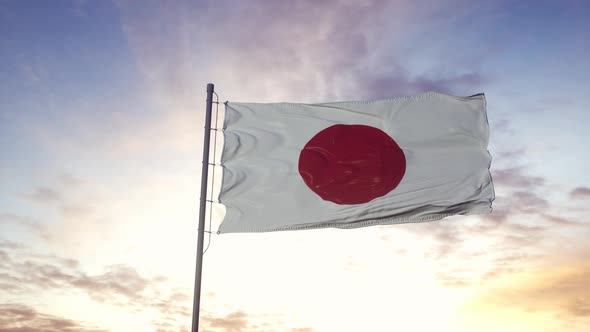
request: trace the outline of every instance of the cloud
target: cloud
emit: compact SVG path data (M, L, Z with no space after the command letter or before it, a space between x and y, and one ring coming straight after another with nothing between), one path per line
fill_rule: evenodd
M157 331L185 331L186 323L191 320L192 290L171 288L167 284L167 279L160 276L145 276L132 267L125 265L114 265L105 267L103 273L87 274L78 261L60 256L32 253L30 248L2 240L0 244L0 292L2 296L21 296L25 294L48 294L55 292L70 295L78 293L86 294L90 299L104 306L115 307L119 313L126 311L132 316L148 312L153 319L150 323ZM70 331L88 332L105 330L91 328L73 321L40 314L31 307L5 305L0 307L0 327L0 332L24 331L39 332ZM260 331L260 317L241 311L230 312L224 315L218 315L202 310L202 325L206 330L231 332L238 331L251 332ZM20 329L25 327L31 330Z
M108 330L97 328L83 322L79 322L74 320L58 317L41 313L29 306L20 304L0 304L0 332L108 332Z
M549 259L562 255L566 252L561 246L564 241L568 241L571 247L579 250L580 244L576 238L566 235L557 234L568 234L564 230L582 230L588 225L570 218L525 210L524 214L518 211L507 215L499 222L493 222L488 216L478 217L479 221L474 221L441 223L432 230L428 229L423 230L426 234L430 234L433 241L430 252L424 257L432 260L437 263L433 268L433 274L440 285L447 287L483 287L489 281L530 270ZM532 221L521 221L528 218Z
M192 298L192 290L171 288L167 284L167 279L160 276L145 276L132 267L125 265L106 266L102 273L92 274L85 273L78 261L60 256L31 253L29 247L23 247L7 241L0 241L0 293L3 297L7 295L20 296L24 294L48 294L55 291L69 295L80 293L85 294L94 301L104 306L115 307L119 313L127 311L130 316L148 312L153 319L150 324L157 332L186 331L186 322L190 322ZM71 320L65 320L37 313L32 307L16 306L10 310L0 313L0 326L8 328L0 332L24 331L39 332L72 331L88 332L105 330L88 328ZM270 327L281 323L242 311L236 311L221 315L203 310L201 314L201 323L204 329L209 331L232 332L238 331L251 332L263 330L261 320L270 323ZM310 328L297 328L292 331L314 331ZM31 330L20 330L13 328L26 327ZM290 331L291 327L280 330Z
M67 198L68 194L75 194L77 189L80 189L85 182L81 179L76 177L69 173L61 173L57 178L55 184L50 186L48 185L39 186L27 193L24 193L22 196L32 202L44 204L54 204L63 203Z
M96 301L116 303L123 305L135 305L139 306L149 302L146 293L154 292L152 287L158 284L157 277L147 278L142 276L134 269L128 266L120 265L107 266L104 273L93 275L89 275L83 272L78 261L53 255L30 254L23 250L6 250L0 257L0 282L14 285L14 291L25 292L32 292L51 289L55 290L60 289L69 291L76 290L87 294Z
M549 221L551 223L555 226L560 226L564 227L571 226L581 226L585 225L585 223L581 223L564 217L551 215L552 214L544 214L543 216L545 220Z
M0 248L17 249L23 248L24 246L25 245L16 242L4 240L5 239L0 239Z
M60 186L61 187L65 189L75 189L79 188L85 184L87 182L80 178L79 178L74 175L70 173L64 172L62 172L58 177L58 182Z
M480 231L484 231L494 229L503 224L512 216L521 215L533 215L543 213L551 207L548 200L542 197L538 192L542 192L547 184L547 180L543 177L527 174L527 169L523 167L510 167L501 169L492 169L491 172L494 185L497 194L493 206L493 212L489 215L481 216L481 219L490 223L481 226Z
M34 191L25 195L25 197L34 202L43 203L51 203L60 201L62 195L57 191L51 188L45 187L37 187Z
M514 132L511 127L511 123L510 120L506 119L501 119L491 124L491 131L494 132L499 132L509 134L514 134ZM502 157L507 158L515 157L520 156L523 152L524 154L524 149L517 149L503 154Z
M244 312L239 311L230 313L224 317L213 317L209 316L207 319L208 321L208 326L211 328L221 328L225 331L230 332L239 332L244 330L249 327L249 323L247 319L246 320L247 316Z
M192 297L189 292L181 292L177 291L172 293L167 297L163 297L153 300L152 305L155 308L161 313L169 317L174 317L178 316L183 317L190 317L192 314L191 308L188 304L192 302Z
M3 240L0 255L0 282L15 285L16 289L20 291L34 292L51 289L56 290L79 291L87 294L96 301L103 302L117 303L121 305L142 306L152 302L149 298L166 279L160 276L145 277L132 267L125 265L112 265L104 268L104 272L90 275L84 272L79 262L74 259L48 254L35 253L31 248ZM173 298L179 300L178 294ZM8 291L1 288L0 292Z
M533 190L545 185L546 181L544 177L535 176L527 174L525 168L521 167L510 167L512 168L498 169L492 169L492 177L495 185L511 188L525 190Z
M577 220L578 217L565 215L561 212L559 203L551 202L540 194L545 192L550 184L545 178L529 174L526 167L512 167L493 170L492 175L497 194L492 214L473 217L455 221L447 220L421 225L413 225L406 228L431 242L429 252L425 253L425 258L433 260L436 264L432 271L438 283L445 287L481 287L484 283L509 275L514 275L540 264L547 256L548 250L555 255L559 242L568 241L574 246L578 246L580 242L570 235L578 233L588 224Z
M544 210L549 207L549 202L545 199L534 193L529 191L519 191L512 192L511 197L514 203L514 208L516 208L522 212L534 213L535 212Z
M586 187L577 187L570 192L570 198L575 199L581 199L590 197L590 188Z
M151 323L154 327L158 327L163 331L179 331L191 318L192 290L171 287L167 278L158 275L146 276L129 265L113 265L104 267L102 272L91 274L85 272L81 264L76 260L60 256L36 253L32 248L9 241L0 240L0 297L9 299L11 297L17 298L29 294L61 294L67 296L85 294L91 300L105 307L115 307L118 313L125 312L133 316L147 311L153 319ZM46 319L39 323L32 317L27 326L36 332L70 331L66 329L60 330L59 328L43 330ZM38 317L47 317L38 315L30 307L27 312ZM3 324L0 320L0 326L10 327L12 325ZM82 332L95 330L79 328ZM230 321L235 321L236 317L229 316ZM218 323L222 322L222 317L218 317ZM72 331L77 331L73 324Z
M587 284L590 279L590 265L584 261L578 262L569 261L569 265L558 264L554 266L545 266L522 276L518 276L507 286L500 286L492 287L487 293L477 300L490 306L515 309L531 312L551 312L557 314L564 315L569 318L590 318L590 289Z
M154 96L165 103L192 105L195 91L212 79L227 98L255 101L326 101L340 99L371 99L432 91L468 94L479 92L491 79L473 65L466 71L451 71L445 58L429 67L418 70L412 69L413 55L407 36L423 37L420 34L448 19L448 3L444 5L432 0L427 6L418 6L407 0L390 1L376 0L350 1L351 0L281 2L251 1L246 4L224 1L197 3L177 2L172 6L157 3L143 4L141 12L131 1L118 1L122 24L130 46L138 60L139 68L154 92ZM453 18L474 14L482 15L481 9L454 1L458 10L453 10Z
M17 197L25 198L27 203L39 203L28 208L30 214L43 216L37 217L12 213L0 213L0 226L4 226L5 229L17 227L27 230L28 235L33 235L40 245L45 245L63 254L73 251L83 256L85 251L94 251L96 244L106 241L112 241L113 228L119 225L111 221L120 217L106 207L107 203L117 204L116 198L106 201L104 197L123 194L118 191L113 190L106 192L112 185L84 179L67 172L58 173L54 179L47 184L40 185L28 190L23 190Z
M56 184L39 186L28 192L20 195L30 202L41 204L41 210L46 217L42 219L35 217L10 213L0 213L0 226L11 227L16 226L33 232L27 232L34 235L45 244L52 244L56 246L68 246L74 243L78 249L82 247L80 243L80 237L85 236L96 239L104 236L109 226L104 222L103 211L95 207L101 203L100 198L95 194L95 190L84 181L70 175L62 174L57 179ZM37 212L34 208L30 211Z
M568 252L554 252L549 256L545 253L543 258L534 265L528 264L526 269L498 275L492 273L485 283L473 291L458 311L460 315L473 323L472 327L466 330L477 330L481 326L486 331L506 330L523 331L586 331L590 325L590 288L586 285L590 277L590 266L587 262L586 258L589 252L587 246L579 249L574 253ZM524 263L528 262L528 257L524 257ZM513 258L518 262L520 258Z
M233 311L235 312L230 312L224 315L217 315L207 314L202 317L202 327L208 331L231 332L252 332L274 330L272 325L266 320L269 318L265 318L263 323L259 323L262 319L256 315L252 315L242 311ZM308 327L280 327L280 331L301 332L312 332L316 331L315 329Z
M413 95L431 91L451 94L466 94L481 92L481 87L489 80L483 74L475 72L463 74L452 74L442 75L438 77L424 76L414 76L403 71L394 71L388 73L384 76L377 74L371 75L367 73L360 74L355 79L356 82L362 82L354 89L363 97L369 99L376 99L394 96ZM466 93L462 93L459 91L469 91Z
M40 237L45 237L45 231L39 220L31 217L18 215L11 213L0 213L0 226L14 226L21 227L27 230L32 232Z
M55 279L64 281L65 283L79 288L85 291L94 298L100 301L113 301L115 297L120 297L124 298L126 302L133 302L143 298L142 294L154 280L151 280L143 277L134 269L128 266L120 265L116 265L107 267L106 271L102 274L91 276L83 274L76 276L62 275L56 270L54 274Z

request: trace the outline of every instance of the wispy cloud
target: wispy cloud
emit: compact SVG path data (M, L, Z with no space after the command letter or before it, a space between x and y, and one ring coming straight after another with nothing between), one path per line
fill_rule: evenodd
M433 90L466 94L477 92L491 79L473 65L470 70L459 72L449 71L448 66L441 63L416 72L410 65L412 54L407 35L417 35L431 27L445 25L440 21L447 17L449 4L442 5L434 1L427 6L415 6L412 2L403 0L395 1L370 0L362 2L343 0L326 2L308 1L269 4L263 1L250 2L246 5L223 1L204 4L193 7L181 2L172 7L154 3L138 13L132 2L119 1L123 25L131 47L137 56L140 68L161 99L185 104L194 98L194 89L203 86L207 78L218 82L227 98L260 101L283 99L305 101L327 101L335 99L377 98L419 93ZM460 0L455 5L461 9L452 12L454 18L486 12L476 6L467 6ZM167 28L154 30L155 25ZM153 38L154 33L163 38Z
M55 183L41 185L13 195L31 206L29 210L33 216L21 215L13 213L0 213L0 226L5 225L5 227L10 225L29 230L29 233L34 235L45 244L67 245L73 238L67 234L76 233L80 235L91 234L95 236L103 236L107 225L97 225L105 213L95 207L102 202L97 194L96 186L91 186L83 180L67 173L63 173L56 177ZM43 211L43 216L39 216L38 211Z
M364 91L363 95L367 98L373 99L380 98L386 98L395 95L413 95L430 91L452 94L465 95L481 92L485 83L489 80L481 73L475 72L464 74L455 74L436 76L412 76L406 73L400 72L392 72L383 77L358 77L355 81L362 82L367 82L368 84L359 86L357 91Z
M274 326L267 321L266 322L256 315L249 315L248 313L241 311L233 311L235 312L230 312L224 315L205 315L203 318L203 327L208 330L211 329L211 330L227 332L251 332L272 330ZM296 332L315 332L318 330L308 327L281 327L281 331Z
M47 203L56 202L60 200L61 196L59 192L51 188L45 187L37 187L33 192L25 194L25 197L29 199L34 202L43 203Z
M0 304L0 332L109 332L107 330L94 327L90 324L69 319L63 318L41 313L29 306L20 304Z
M155 277L148 278L141 276L134 268L122 265L108 266L102 274L89 275L83 272L78 261L53 255L32 254L22 249L12 247L14 249L4 249L0 262L3 272L0 276L0 282L15 284L16 291L36 292L35 291L51 289L76 290L87 294L92 298L101 302L107 302L118 303L122 305L143 305L148 302L145 293L154 292L153 288L161 282L161 278Z
M239 332L248 329L249 323L247 319L247 315L243 312L237 311L239 312L233 312L224 317L209 317L209 327L214 328L221 328L228 332Z
M547 252L560 253L559 242L568 241L574 246L580 246L581 241L572 235L584 230L588 223L579 215L562 213L568 207L557 201L549 201L544 195L552 184L547 178L531 174L530 169L524 166L511 166L513 167L493 169L492 174L497 195L492 214L474 217L469 220L456 221L446 220L440 222L421 225L410 225L405 228L431 243L431 250L424 256L436 262L433 268L433 273L438 282L445 287L482 287L489 281L527 271L541 264L547 257ZM512 158L519 159L521 154L515 154Z
M581 199L590 197L590 188L586 187L577 187L570 192L570 197L576 199Z
M96 274L86 274L77 260L51 255L31 253L29 248L3 239L0 244L0 293L5 296L54 292L58 291L73 295L77 293L85 294L96 303L128 312L132 315L150 309L152 319L150 324L157 331L186 331L191 315L192 292L190 290L170 289L167 285L167 278L160 276L146 277L130 266L121 265L105 267L104 272ZM17 331L45 332L64 331L97 332L106 330L92 327L81 323L37 312L33 307L17 304L0 305L0 332ZM243 311L236 311L221 315L203 310L201 320L203 328L208 330L232 332L239 331L253 331L267 330L281 323L272 318L249 314ZM283 331L315 331L310 328L287 328Z
M551 265L544 264L535 269L530 270L525 273L520 273L503 278L512 282L508 283L497 282L484 294L474 300L474 309L481 306L488 308L491 315L495 314L493 308L503 308L528 312L541 312L559 315L566 321L574 321L585 318L580 323L590 323L590 290L587 285L587 281L590 280L590 266L585 262L584 255L579 257L574 257L562 258L561 263L556 261ZM582 260L574 261L578 258Z
M31 252L31 248L8 241L2 240L0 248L0 286L0 294L10 297L25 294L49 293L84 294L94 301L107 306L114 306L132 313L149 308L157 313L154 317L154 322L164 322L169 321L176 322L174 326L175 332L186 321L190 320L190 292L186 290L170 289L165 277L156 275L148 277L141 274L131 266L125 265L115 265L105 267L103 273L89 274L85 272L80 263L76 260L53 255L48 255ZM29 325L20 325L43 330L46 316L37 314L34 310L29 308L27 312L31 315ZM72 325L72 330L76 330L77 325ZM36 322L39 317L43 318L41 322ZM57 326L54 331L62 331ZM0 324L4 326L12 326L7 324ZM80 331L87 331L80 327ZM21 316L20 321L25 321Z
M499 169L493 169L493 176L494 184L501 186L512 188L519 188L523 190L533 190L539 187L544 185L547 181L543 177L531 175L527 173L524 167L511 167L513 168Z
M46 236L45 230L40 221L32 217L19 215L11 213L0 213L0 227L5 226L14 226L24 228L27 232L31 232L41 238L47 237Z

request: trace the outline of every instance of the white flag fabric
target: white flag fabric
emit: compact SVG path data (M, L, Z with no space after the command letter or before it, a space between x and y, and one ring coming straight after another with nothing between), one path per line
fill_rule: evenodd
M490 172L491 156L487 150L489 133L484 94L460 97L434 93L368 102L344 102L313 104L275 103L227 103L224 123L223 178L219 201L226 206L226 214L219 228L218 233L279 231L330 227L345 228L437 220L455 214L490 214L494 193Z

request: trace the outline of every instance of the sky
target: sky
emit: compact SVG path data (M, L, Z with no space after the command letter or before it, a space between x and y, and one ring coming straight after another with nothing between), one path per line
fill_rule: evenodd
M496 191L493 214L482 216L458 216L428 223L369 227L351 230L328 229L271 233L211 235L203 266L201 321L203 331L221 332L286 331L294 332L369 331L590 331L590 157L587 151L590 95L590 3L584 0L536 1L397 0L191 1L23 1L0 1L0 332L58 332L190 331L206 87L213 82L220 101L253 102L322 102L387 98L433 91L463 96L485 92L490 126L491 171ZM215 233L225 210L213 203L210 229ZM212 184L219 188L219 169Z

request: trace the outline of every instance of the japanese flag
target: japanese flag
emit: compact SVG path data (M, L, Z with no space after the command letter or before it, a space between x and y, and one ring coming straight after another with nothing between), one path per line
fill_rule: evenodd
M226 208L226 214L219 228L220 233L243 232L262 232L330 227L345 228L437 220L454 214L483 214L491 212L494 191L489 171L491 156L487 150L489 133L484 94L458 97L436 93L427 93L422 95L367 102L344 102L313 104L275 103L227 103L224 123L223 176L220 201Z

